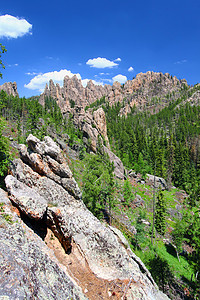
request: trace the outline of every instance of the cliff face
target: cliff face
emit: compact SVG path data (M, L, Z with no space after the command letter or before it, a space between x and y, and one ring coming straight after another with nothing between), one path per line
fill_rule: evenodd
M19 97L18 91L17 90L17 86L16 82L7 82L0 86L0 91L3 90L9 95L13 95L15 97Z
M70 100L74 100L75 104L84 108L95 101L105 96L106 100L111 104L117 102L121 102L126 99L130 107L137 106L140 108L145 106L152 98L157 96L161 97L169 93L175 92L179 90L183 84L187 84L186 80L178 80L175 76L173 77L168 74L150 72L144 73L139 73L134 80L128 80L123 86L118 82L114 82L112 86L108 85L103 86L95 85L90 80L85 88L82 86L81 81L75 75L70 79L67 75L64 79L63 87L60 87L57 83L55 86L51 79L44 92L40 97L40 103L44 104L45 96L50 96L56 99L63 113L67 112L70 108ZM128 105L126 109L128 109Z
M106 119L105 114L102 108L100 108L93 113L95 114L93 114L89 111L85 112L85 110L81 107L76 106L72 111L73 115L73 121L76 127L78 127L83 133L83 139L85 143L86 144L90 143L90 147L93 152L96 152L97 148L98 139L98 135L102 141L102 137L103 137L108 147L109 147L109 141L107 136L107 132Z
M120 231L109 226L105 226L88 211L81 199L81 193L60 149L51 138L45 137L43 142L31 135L27 138L28 148L24 145L20 146L20 159L14 160L11 169L11 175L7 176L5 181L10 197L0 189L1 205L0 228L1 251L3 259L1 266L2 275L0 294L1 296L33 298L66 299L70 298L77 299L98 299L98 295L102 295L101 298L108 299L116 283L118 292L113 294L115 300L118 296L130 299L169 299L159 291L150 274L139 258L132 252ZM14 283L8 286L7 281ZM54 249L53 253L49 248Z

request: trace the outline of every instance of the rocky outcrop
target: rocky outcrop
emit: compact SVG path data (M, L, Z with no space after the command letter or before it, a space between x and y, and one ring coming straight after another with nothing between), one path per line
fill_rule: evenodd
M135 179L136 183L140 183L149 185L153 187L162 189L163 190L167 189L167 184L165 179L161 177L155 176L151 174L146 174L145 178L144 179L140 173L137 173L132 170L130 170L128 174L128 177L134 179ZM155 181L155 185L154 183Z
M105 112L101 107L95 111L94 110L93 116L89 111L85 111L83 108L75 107L76 113L74 113L74 123L83 133L83 140L85 144L91 150L96 154L98 146L102 147L104 152L107 154L110 160L114 165L114 173L116 177L122 180L124 179L124 175L125 171L122 161L111 151L107 134L107 130ZM97 144L100 143L100 145Z
M96 85L90 80L85 88L82 85L81 80L74 75L71 79L67 75L64 79L63 87L60 87L57 83L55 86L51 79L48 86L47 84L44 92L40 97L40 103L44 104L45 96L50 96L57 100L62 112L65 113L71 110L70 105L70 101L73 100L75 104L84 108L97 100L105 96L106 99L111 105L117 102L124 102L124 106L120 114L127 114L134 105L139 108L141 108L151 104L151 100L156 97L163 98L163 100L168 101L165 97L166 95L180 90L183 85L187 85L186 79L179 80L175 77L170 76L168 73L164 74L160 72L158 73L149 71L146 73L140 73L132 80L128 80L123 86L118 82L114 82L113 85L106 85L102 86Z
M104 225L89 212L81 200L81 194L66 164L60 149L49 137L45 137L43 143L31 135L27 138L28 148L23 145L20 152L21 158L14 160L11 169L12 175L8 175L6 179L6 185L11 195L11 200L15 203L21 214L29 218L33 218L29 211L35 208L35 201L33 201L32 208L30 201L23 201L23 192L21 197L20 191L33 191L32 196L33 199L40 194L43 210L45 213L42 220L44 224L50 228L62 244L66 252L70 255L74 249L83 265L89 269L100 280L119 280L122 282L126 282L128 287L126 293L127 299L168 299L164 294L159 291L149 272L139 258L132 252L127 243L120 233L107 226ZM32 269L33 274L23 285L25 290L28 284L32 289L36 288L36 280L33 275L38 273L37 282L39 294L45 293L54 294L56 285L61 285L54 299L60 299L60 294L68 280L69 286L65 291L61 298L68 299L67 292L74 299L81 299L81 293L73 284L59 265L53 262L51 269L49 259L43 252L43 245L40 239L41 249L39 253L37 242L33 243L31 237L29 242L21 233L16 240L11 238L9 252L10 250L16 263L12 265L11 274L17 274L19 268L26 270L28 275ZM22 288L16 288L21 282L22 275L15 283L15 290L20 292ZM43 263L37 265L37 259L43 259ZM19 253L15 254L15 250L20 244ZM67 184L63 184L63 180L72 180ZM7 279L13 280L11 276ZM14 232L9 235L13 236ZM51 175L47 175L50 171ZM64 279L60 279L62 275ZM33 268L33 261L35 264ZM49 280L48 284L45 282Z
M0 242L1 246L0 255L0 298L5 299L78 299L82 300L87 299L78 286L68 273L65 267L62 266L54 255L53 251L48 248L43 240L29 227L20 219L19 211L15 208L11 206L11 203L6 193L0 188L0 202L1 206L0 221Z
M162 102L163 108L169 101L169 99L173 100L176 96L176 92L178 93L177 97L179 96L179 92L182 86L187 85L186 79L178 80L175 75L173 78L169 73L165 73L149 71L145 73L141 73L137 74L136 78L131 81L127 81L124 86L124 97L126 100L124 106L121 110L121 114L126 114L131 111L131 108L135 106L139 109L141 109L149 107L153 109L160 103Z
M191 106L195 106L193 105L197 106L200 105L200 91L198 90L195 92L194 92L192 96L185 100L181 102L181 106L182 104L183 105L187 103L191 105ZM177 105L177 109L178 107L179 109L180 105ZM200 84L198 84L198 87L200 87Z
M105 140L107 145L109 145L109 141L107 135L107 133L106 118L104 110L101 108L100 108L95 111L94 110L93 117L96 124L97 129L101 137L102 136Z
M94 152L98 151L97 150L98 139L100 139L101 143L105 142L108 148L110 147L108 138L107 134L107 130L105 113L102 108L100 108L94 112L94 114L90 113L90 111L85 111L83 108L76 106L74 110L73 109L74 118L73 116L73 121L76 127L78 127L83 133L83 140L86 145Z
M21 211L29 216L29 217L37 220L42 219L45 213L47 208L47 204L46 200L37 193L30 188L19 181L11 175L6 176L6 184L8 188L8 191L13 195L12 199L16 206L18 206L20 210Z
M160 188L164 190L167 188L167 184L164 178L156 176L150 174L146 174L146 179L145 181L146 183L151 185L154 186L154 181L155 183L155 188Z
M18 91L17 90L17 86L16 82L7 82L0 86L0 91L3 90L9 95L13 95L15 97L19 97Z
M69 111L67 110L70 110L71 105L70 101L73 100L77 106L80 106L84 108L89 104L100 98L104 96L104 89L102 86L98 86L94 85L92 81L89 81L85 89L82 84L80 79L78 79L75 74L71 79L69 76L65 76L63 84L63 87L60 87L57 83L55 86L52 80L49 81L49 85L50 86L46 85L44 92L40 97L40 102L43 106L44 105L45 97L51 97L57 100L62 112L65 113Z
M113 163L114 167L114 173L116 177L122 180L124 179L125 173L125 169L122 162L111 150L104 146L103 148L105 153L108 154L109 160L110 158L111 163Z

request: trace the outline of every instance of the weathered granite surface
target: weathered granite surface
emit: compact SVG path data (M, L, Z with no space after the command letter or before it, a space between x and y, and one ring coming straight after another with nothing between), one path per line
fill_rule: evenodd
M11 203L6 193L0 188L0 201L1 205L0 222L0 299L49 299L78 299L82 300L87 299L84 295L81 290L67 272L67 270L61 265L59 263L54 254L46 245L44 241L19 218L19 216L11 205Z
M18 91L17 90L17 86L16 82L7 82L2 85L0 85L0 91L3 90L9 95L13 95L15 98L16 96L19 97Z
M12 175L8 175L5 181L9 192L13 197L12 199L16 206L18 206L22 212L26 213L30 218L37 219L37 220L42 219L46 211L47 207L47 201L31 188L27 186L23 183L19 181L14 177Z

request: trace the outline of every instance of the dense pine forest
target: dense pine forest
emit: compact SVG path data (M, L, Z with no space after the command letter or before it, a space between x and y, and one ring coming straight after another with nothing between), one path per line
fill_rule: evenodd
M142 110L132 107L131 112L124 116L119 114L124 104L119 102L112 106L103 98L92 104L90 108L94 110L100 106L104 109L106 116L109 141L112 149L121 160L128 171L133 170L145 179L147 174L152 174L164 178L167 183L167 190L163 191L142 185L134 185L127 174L124 182L113 178L113 166L104 152L100 140L96 155L90 153L88 146L84 145L83 134L73 125L73 115L64 118L55 100L46 97L44 108L38 101L37 96L28 99L9 96L4 91L0 91L0 165L1 187L11 161L18 151L9 145L13 138L16 143L26 143L26 137L31 133L42 139L45 135L52 134L58 137L66 136L68 146L72 148L78 145L78 155L75 159L71 159L71 167L83 191L83 199L88 208L99 218L118 227L128 239L131 246L146 264L160 288L174 299L198 299L200 279L199 273L200 257L200 213L199 209L200 201L200 108L197 102L193 105L185 100L200 90L200 85L190 88L184 87L179 98L175 99L170 95L166 95L167 105L159 111L154 110L147 107ZM182 211L173 218L169 213L174 205L174 191L185 190L186 196L182 202ZM127 215L136 229L136 233L132 234L129 228L119 221L117 217L123 214ZM143 199L149 200L149 205L138 207L134 206L134 198L141 192ZM164 239L168 239L169 243L165 245ZM148 220L150 225L146 225L144 220ZM184 251L188 247L190 251Z
M139 112L134 107L131 113L126 116L120 116L120 112L122 104L118 103L111 107L108 104L104 106L107 118L108 136L114 150L121 159L127 168L135 170L143 174L150 173L165 178L170 189L172 182L175 186L183 189L191 195L191 205L195 204L195 195L199 194L200 172L200 106L192 105L184 100L193 95L196 91L200 90L200 86L196 86L189 91L185 90L182 98L172 101L163 109L157 113L153 114L147 111Z

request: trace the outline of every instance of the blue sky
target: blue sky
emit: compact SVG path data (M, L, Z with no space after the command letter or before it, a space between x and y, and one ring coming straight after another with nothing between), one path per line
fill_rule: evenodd
M51 77L57 82L61 83L63 78L67 74L71 77L74 73L83 80L84 86L90 78L100 84L111 84L115 79L122 83L127 79L132 79L137 73L149 71L168 73L187 80L190 85L200 82L200 1L194 0L187 1L183 0L153 1L125 1L112 0L92 1L67 1L44 1L24 1L8 0L1 3L0 12L0 43L6 46L7 52L1 56L6 67L3 71L3 79L0 79L0 85L8 81L17 81L18 90L21 97L26 96L39 95L45 83Z

